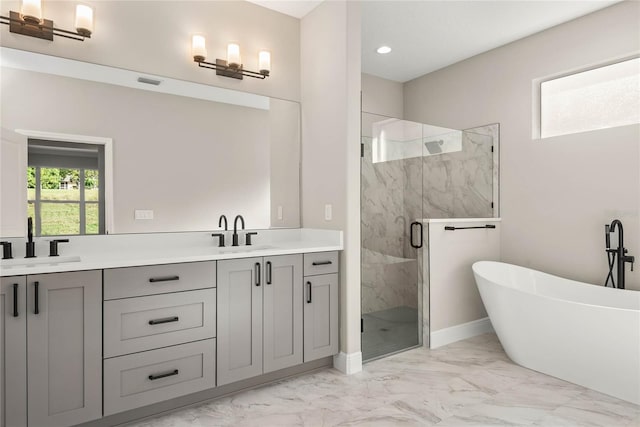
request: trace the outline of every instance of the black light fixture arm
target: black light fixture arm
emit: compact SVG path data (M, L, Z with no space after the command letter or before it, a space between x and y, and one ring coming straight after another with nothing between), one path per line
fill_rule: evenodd
M239 67L234 67L227 65L227 61L219 59L216 60L216 63L211 63L197 57L194 57L194 62L198 63L198 67L216 70L216 74L234 78L240 79L244 76L260 79L264 79L270 75L268 70L258 72L243 69L241 64Z
M10 11L10 17L0 16L0 24L10 25L10 32L16 33L49 40L53 40L53 35L58 36L79 41L83 41L87 38L91 38L91 33L87 31L76 32L60 29L53 26L53 21L44 19L40 22L35 22L21 18L19 12Z

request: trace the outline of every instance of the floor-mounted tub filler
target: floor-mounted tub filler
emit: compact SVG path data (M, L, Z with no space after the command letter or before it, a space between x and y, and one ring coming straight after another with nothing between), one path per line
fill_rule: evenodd
M484 304L497 335L508 356L515 362L523 366L640 405L640 291L607 288L566 279L526 268L499 262L481 261L473 264L473 272Z

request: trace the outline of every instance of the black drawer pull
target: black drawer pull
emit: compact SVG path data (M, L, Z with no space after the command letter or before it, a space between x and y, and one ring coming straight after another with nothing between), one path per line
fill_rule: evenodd
M266 284L268 285L272 284L272 265L271 261L267 261L266 264Z
M311 263L313 266L330 265L332 264L332 261L315 261Z
M174 322L178 322L180 317L176 316L172 316L174 317L170 317L164 318L151 320L147 323L150 325L155 325L169 323Z
M37 281L35 282L34 283L34 312L33 310L34 315L38 315L39 313L39 282Z
M155 380L164 378L177 375L179 374L179 370L177 369L173 370L173 371L161 374L151 375L148 376L148 379L152 381Z
M309 304L312 303L312 284L309 280L307 283L308 291L307 298L306 302Z
M17 317L19 316L18 305L18 290L19 284L13 284L13 317Z
M179 276L177 275L173 276L170 276L154 278L150 278L149 281L149 282L154 283L158 282L175 281L179 280Z
M469 229L495 229L496 227L495 225L491 224L485 224L487 225L480 226L460 227L449 226L445 226L444 229L447 231L451 231Z

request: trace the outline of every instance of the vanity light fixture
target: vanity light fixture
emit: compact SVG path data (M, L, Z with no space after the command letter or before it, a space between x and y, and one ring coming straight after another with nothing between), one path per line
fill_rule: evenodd
M75 26L76 32L55 28L52 20L42 18L42 7L41 0L22 0L20 12L10 11L10 17L0 16L0 23L9 25L10 32L52 41L54 35L80 41L84 41L85 38L90 38L93 30L93 9L86 5L80 4L76 6Z
M258 62L259 72L244 69L241 60L239 44L233 43L228 44L227 51L227 60L217 59L215 63L205 61L207 55L205 38L201 35L194 35L192 38L192 53L194 61L202 68L206 68L216 70L217 75L239 79L243 79L243 76L264 79L270 75L271 61L271 56L269 51L264 50L259 52L258 57Z

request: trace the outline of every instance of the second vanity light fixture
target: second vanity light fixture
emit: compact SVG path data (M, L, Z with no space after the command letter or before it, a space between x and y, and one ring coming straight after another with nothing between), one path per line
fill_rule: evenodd
M53 26L53 20L43 19L41 0L22 0L20 12L10 11L10 17L0 16L0 23L8 25L10 32L52 41L54 35L72 39L82 41L86 38L90 38L93 30L93 11L91 7L80 4L76 6L75 26L76 32L60 29Z
M243 76L264 79L270 75L271 61L270 51L260 51L258 55L259 72L244 69L241 62L239 45L235 43L228 44L227 51L227 60L217 59L215 63L205 61L207 54L204 35L194 35L192 39L192 53L194 61L202 68L207 68L215 70L217 75L239 79L243 79Z

